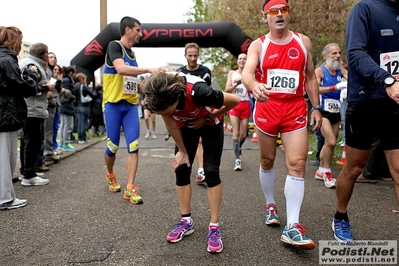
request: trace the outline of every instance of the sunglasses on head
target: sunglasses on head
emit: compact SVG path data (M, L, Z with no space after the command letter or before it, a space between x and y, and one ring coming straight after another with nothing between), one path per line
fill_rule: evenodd
M289 7L287 6L283 6L285 7L277 8L272 8L268 10L265 14L266 15L274 15L272 16L278 15L279 12L281 12L281 14L284 14L289 12Z

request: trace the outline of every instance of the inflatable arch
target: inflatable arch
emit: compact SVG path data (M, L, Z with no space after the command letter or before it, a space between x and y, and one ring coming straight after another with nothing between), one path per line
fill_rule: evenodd
M252 41L234 22L210 22L208 23L194 23L172 24L141 24L143 35L139 43L133 47L184 47L187 42L195 42L201 47L223 47L236 57L241 53L246 53L249 46ZM94 81L94 72L103 65L104 59L108 44L112 40L120 40L119 23L110 23L81 51L71 60L71 65L75 65L78 71L87 75L88 82Z

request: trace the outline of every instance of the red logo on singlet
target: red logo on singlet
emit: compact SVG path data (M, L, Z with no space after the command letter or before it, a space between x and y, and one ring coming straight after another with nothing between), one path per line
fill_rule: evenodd
M293 59L297 59L299 57L299 53L298 49L294 48L291 48L288 50L288 54L289 58Z

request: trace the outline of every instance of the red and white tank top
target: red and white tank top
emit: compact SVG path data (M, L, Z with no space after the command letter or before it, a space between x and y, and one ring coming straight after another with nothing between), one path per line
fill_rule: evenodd
M187 95L185 99L185 105L183 110L175 110L172 114L173 118L177 123L178 127L182 127L188 121L197 119L197 118L206 116L210 114L215 108L208 106L199 106L195 105L192 98L193 94L193 88L196 83L201 82L205 83L205 81L197 77L190 75L185 75L187 81L186 86ZM207 122L206 125L214 125L221 121L222 115L211 122Z
M244 84L240 83L242 84L237 85L235 89L234 89L232 93L235 94L240 97L240 101L250 101L249 92L244 85ZM235 70L232 74L232 76L231 80L233 81L238 78L241 78L242 76L241 74L236 71ZM233 83L232 85L234 85Z
M261 42L262 48L260 59L255 73L255 77L259 82L264 83L272 87L271 92L269 97L272 99L293 99L303 97L306 91L305 86L305 79L307 56L307 50L303 43L299 34L295 32L291 32L292 36L291 40L284 44L280 44L274 43L266 34L256 40Z

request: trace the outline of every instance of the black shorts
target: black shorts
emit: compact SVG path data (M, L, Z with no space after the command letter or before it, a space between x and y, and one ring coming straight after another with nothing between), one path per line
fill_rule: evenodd
M340 113L332 113L325 111L322 110L321 113L322 113L322 117L327 119L329 120L331 125L335 124L341 121L341 117Z
M369 150L375 138L380 139L382 148L384 150L388 150L399 149L399 106L396 102L389 98L357 102L348 102L348 107L346 113L346 123L345 127L346 139L346 144L351 147L362 150Z

